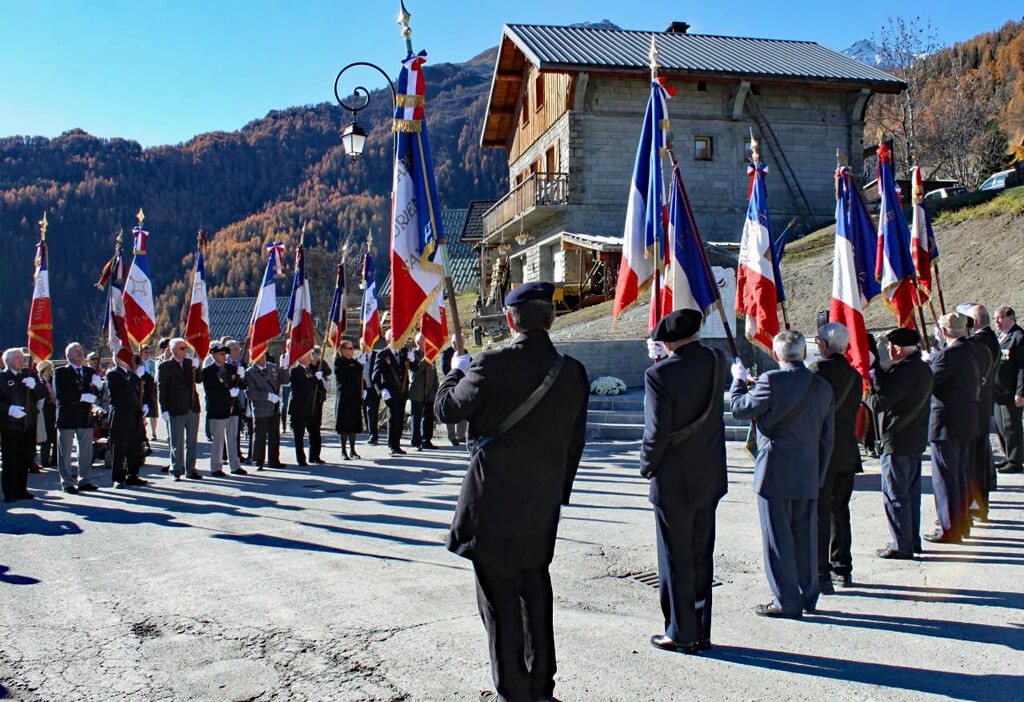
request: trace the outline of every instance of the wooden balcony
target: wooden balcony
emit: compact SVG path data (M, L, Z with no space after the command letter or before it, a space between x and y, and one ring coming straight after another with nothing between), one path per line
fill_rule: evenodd
M513 236L519 231L520 221L525 229L566 209L568 202L568 173L535 173L508 193L483 215L484 243L504 234Z

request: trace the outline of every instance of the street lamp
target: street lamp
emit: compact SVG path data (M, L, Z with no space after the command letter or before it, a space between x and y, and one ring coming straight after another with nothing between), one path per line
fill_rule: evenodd
M358 86L353 89L352 96L358 100L351 104L342 99L339 93L339 85L342 75L351 68L359 66L374 69L384 77L386 84L390 88L393 100L393 108L397 108L397 95L395 87L390 78L384 70L373 63L360 61L351 63L339 71L334 82L334 94L339 105L351 113L351 122L343 129L341 137L343 148L350 159L355 160L361 156L365 145L367 134L357 123L357 113L366 107L369 102L369 91L363 86Z

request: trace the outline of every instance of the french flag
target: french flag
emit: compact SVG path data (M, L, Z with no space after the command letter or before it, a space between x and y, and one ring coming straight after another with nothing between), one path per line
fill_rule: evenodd
M343 262L339 263L336 272L336 285L329 315L329 324L328 341L337 351L340 347L341 339L347 326L347 306L345 290L346 286Z
M667 99L670 93L659 78L651 81L651 90L646 109L628 196L621 260L613 307L613 324L626 308L637 302L642 291L651 284L656 266L653 251L657 242L660 255L665 257L663 174L661 156L666 142L667 120Z
M156 324L152 284L147 255L147 239L150 233L142 227L141 221L144 216L140 208L139 216L140 224L133 228L134 244L134 256L124 288L123 299L127 335L131 342L140 346L148 340L155 330Z
M836 170L836 230L834 254L832 299L829 318L846 326L849 332L849 345L846 355L851 364L867 382L870 368L870 351L863 311L880 292L880 285L868 272L874 270L876 250L873 240L876 236L848 167L844 166Z
M203 359L208 355L211 344L208 305L207 289L204 259L204 250L206 243L206 233L203 229L199 231L190 307L188 311L185 332L186 342L190 345L199 359Z
M896 315L897 325L901 327L915 327L913 315L916 300L914 288L915 269L910 247L910 234L902 209L894 178L891 149L883 143L878 148L878 186L881 193L881 201L878 223L877 258L875 277L880 281L884 304Z
M920 168L914 165L911 170L911 183L913 210L911 229L911 255L917 280L917 292L920 302L924 303L931 297L932 285L932 278L931 265L933 248L936 258L938 254L929 214L924 196L924 190Z
M438 294L425 312L421 324L421 330L425 343L425 359L430 363L434 362L444 347L448 335L446 310L442 294Z
M719 297L718 287L710 276L701 241L677 164L672 171L673 186L670 194L668 235L671 254L666 276L666 288L671 290L672 298L671 305L666 309L693 309L705 315Z
M755 159L751 166L751 184L747 213L742 235L738 261L736 309L738 316L746 319L746 337L767 352L771 352L773 338L781 330L778 316L779 292L781 277L775 260L764 178L766 166L757 159L755 151Z
M312 312L311 294L309 282L304 273L304 246L300 243L296 248L296 265L287 318L290 329L289 334L290 344L288 358L291 366L297 364L304 355L312 350L316 343L316 334Z
M114 256L105 269L101 282L105 277L109 284L108 295L108 301L105 311L104 327L106 330L108 343L112 356L121 360L126 363L130 363L133 355L127 334L123 296L125 281L127 274L127 267L124 260L120 235L116 244Z
M40 239L36 246L34 273L34 286L27 331L28 337L28 347L34 360L42 362L51 358L53 350L53 331L51 302L48 275L48 254L45 236L46 219L45 214L42 223L43 229Z
M375 270L372 257L369 251L364 256L361 282L362 298L360 311L361 341L367 350L372 350L380 335L380 319L376 294Z
M250 359L253 363L266 354L270 342L280 336L281 330L277 311L275 277L278 271L283 269L284 244L280 241L267 246L269 257L262 284L251 316L249 336Z

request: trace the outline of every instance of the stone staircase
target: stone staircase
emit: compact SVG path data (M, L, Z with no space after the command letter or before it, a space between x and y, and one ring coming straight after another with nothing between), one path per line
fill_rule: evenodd
M642 390L632 389L621 395L607 397L591 395L589 400L587 428L587 440L630 440L639 442L642 438L644 426L644 413L643 408L644 394ZM728 410L724 414L726 441L742 441L746 439L749 423L733 419Z

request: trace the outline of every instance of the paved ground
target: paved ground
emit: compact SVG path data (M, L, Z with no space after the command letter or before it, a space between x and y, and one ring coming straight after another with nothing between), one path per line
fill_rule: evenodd
M0 681L16 700L262 700L472 700L490 680L470 569L442 545L466 461L464 452L448 449L389 460L381 448L365 447L362 461L176 484L149 467L150 488L72 496L57 492L55 470L31 477L40 500L12 504L0 517ZM644 481L636 474L635 443L599 443L588 447L571 506L565 510L553 569L559 661L556 694L567 702L626 700L1021 700L1024 686L1024 479L1011 475L993 501L992 519L967 545L930 547L913 562L879 561L872 552L886 541L876 461L859 477L853 501L856 587L820 601L821 612L800 622L757 619L750 608L767 600L748 460L730 443L730 492L718 510L717 574L725 583L715 590L714 651L701 657L670 654L650 648L647 637L660 631L657 592L631 576L656 569L653 522ZM930 524L935 515L927 478L923 522ZM327 457L338 457L336 438L330 438Z

